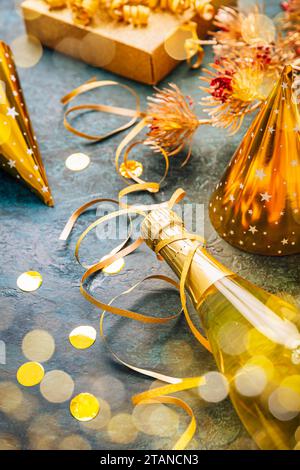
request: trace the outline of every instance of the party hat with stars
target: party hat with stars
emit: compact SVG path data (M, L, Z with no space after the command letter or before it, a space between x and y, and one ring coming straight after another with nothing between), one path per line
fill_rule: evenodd
M280 79L244 137L216 188L211 198L209 211L212 224L220 235L231 244L243 250L258 254L280 256L300 252L300 118L298 109L297 88L297 82L294 69L290 66L285 66Z
M1 168L7 171L16 178L22 181L42 199L48 206L53 206L53 202L50 190L35 136L33 130L28 113L10 48L4 43L0 41L0 164Z

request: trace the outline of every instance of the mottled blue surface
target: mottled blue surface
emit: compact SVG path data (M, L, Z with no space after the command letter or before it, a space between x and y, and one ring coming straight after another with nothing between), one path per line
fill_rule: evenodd
M5 174L0 175L1 256L0 271L1 302L0 307L0 338L7 344L7 364L0 366L1 380L15 382L16 369L25 361L21 347L22 339L27 332L37 328L43 328L53 335L56 345L55 355L44 365L46 370L61 369L70 374L75 382L75 393L82 391L94 392L109 403L113 415L123 412L132 413L130 396L151 386L151 381L127 370L113 361L98 337L93 347L85 351L74 350L67 339L72 328L82 324L94 325L98 332L99 311L84 300L79 291L79 281L83 271L74 258L74 244L82 228L94 219L94 213L88 214L81 219L68 244L60 243L58 238L66 220L74 209L92 197L116 197L123 184L114 169L113 163L116 147L122 136L94 145L89 145L66 132L62 124L63 114L60 99L66 92L93 76L99 79L115 79L115 76L45 48L41 61L31 69L18 69L27 103L38 139L56 205L53 209L46 207L27 189ZM135 441L124 445L113 443L106 428L92 432L87 430L69 415L68 402L58 405L48 403L41 395L38 386L27 390L22 389L25 408L28 401L33 404L25 420L17 413L0 413L0 447L8 434L12 448L58 448L63 439L72 434L81 435L93 449L126 448L170 448L177 435L161 438L139 433ZM138 365L152 367L173 375L184 376L196 375L215 368L212 358L195 342L182 319L171 326L149 327L125 320L108 317L106 329L112 345L119 354ZM174 159L165 187L155 199L159 201L169 197L178 186L185 187L190 201L207 205L210 192L220 176L246 129L247 122L238 136L230 137L223 131L207 128L200 129L194 141L193 156L189 164L181 170L179 159ZM218 238L206 219L205 231L212 252L229 267L243 276L272 291L283 291L299 296L299 256L280 259L253 256L236 250ZM196 412L199 427L190 448L256 448L242 427L229 401L216 405L205 405L191 393L184 393ZM167 267L158 264L153 254L144 248L127 259L125 269L116 277L98 277L93 283L92 288L95 295L107 301L147 274L159 271L168 272ZM170 311L178 306L178 298L165 290L154 296L150 285L145 285L144 292L122 301L127 307L139 309L146 313ZM0 0L0 38L9 43L24 32L22 20L16 9L17 0ZM198 72L191 72L184 63L164 82L173 81L197 101L200 96ZM16 280L19 274L29 269L42 272L44 282L41 288L33 294L25 294L16 287ZM111 246L91 235L84 245L81 255L91 261L103 256ZM72 173L65 166L65 158L73 152L86 152L91 158L91 165L84 172ZM84 121L100 131L116 126L118 117L92 115ZM41 422L41 432L48 424L49 414L56 420L56 426L48 426L48 440L38 445L31 427ZM126 95L113 92L106 97L108 103L132 106ZM130 84L141 95L143 104L152 88L121 79L122 83ZM146 162L153 174L163 171L163 163L157 158ZM267 1L269 13L280 11L276 0ZM188 422L181 411L179 433ZM190 351L193 359L187 360L182 351ZM8 314L14 321L6 328ZM103 101L103 93L97 91L96 95ZM141 195L141 200L150 202L149 198ZM173 348L165 345L174 340ZM212 58L208 51L205 62ZM0 393L0 406L4 399Z

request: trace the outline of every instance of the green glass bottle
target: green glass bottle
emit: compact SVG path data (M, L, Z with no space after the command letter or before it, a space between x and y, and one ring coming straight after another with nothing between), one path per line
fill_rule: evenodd
M296 304L267 292L228 270L209 254L203 247L199 247L195 253L186 280L186 288L198 313L218 367L230 384L230 398L243 424L261 449L271 450L300 449L300 315ZM183 238L169 243L159 252L179 278L186 258L197 242L185 238L187 234L182 221L175 213L167 209L158 209L151 212L144 220L141 229L145 241L153 250L160 241L179 236Z

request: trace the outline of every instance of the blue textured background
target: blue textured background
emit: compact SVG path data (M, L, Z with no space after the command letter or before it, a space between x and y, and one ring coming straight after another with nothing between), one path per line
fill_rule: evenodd
M131 413L130 396L151 386L150 380L129 371L112 360L98 337L93 347L85 351L74 350L67 340L71 329L81 324L92 324L98 331L99 311L84 300L79 291L79 281L83 270L74 260L74 246L81 229L94 219L94 214L88 214L81 219L68 244L60 243L58 238L66 220L74 209L92 197L116 197L123 184L116 173L113 164L115 149L122 135L99 144L89 145L66 132L62 126L63 112L59 99L67 92L94 75L99 79L116 79L113 75L91 67L45 48L41 61L33 68L19 70L24 93L38 139L56 205L53 209L48 208L24 187L5 174L0 175L1 256L0 271L0 329L8 310L15 318L9 329L0 332L0 338L7 344L7 365L0 367L1 379L15 382L15 371L25 361L21 348L22 339L29 330L44 328L55 337L56 349L54 356L44 365L46 370L63 369L72 376L76 384L75 393L82 391L93 391L93 385L100 377L108 385L100 391L101 397L109 402L113 415L123 412ZM195 342L182 319L174 325L157 328L148 327L124 320L108 317L106 329L112 345L124 357L141 366L153 367L170 374L182 376L196 375L215 368L212 358ZM194 141L192 159L184 169L180 169L180 158L174 159L165 187L155 199L164 201L179 185L186 189L189 201L206 205L211 191L224 169L246 129L246 122L240 134L230 138L225 132L207 127L199 130ZM2 435L16 436L11 440L13 448L35 448L27 428L39 418L47 424L47 414L54 416L59 426L45 448L58 448L62 438L72 434L81 434L95 450L123 447L112 443L106 429L90 433L69 415L68 403L56 405L47 402L36 387L26 390L26 397L34 397L34 406L29 418L24 421L0 412L0 443ZM212 253L239 274L272 291L283 291L299 296L299 256L280 259L252 256L234 249L218 238L206 219L205 232ZM184 393L185 397L193 404L199 426L190 448L233 448L256 448L239 421L229 401L216 405L203 404L191 393ZM92 285L95 295L107 301L145 275L158 271L158 264L153 254L144 248L126 260L126 269L114 277L99 276ZM177 298L163 289L159 295L153 295L151 286L147 285L142 295L135 294L132 300L126 299L126 306L142 309L144 313L160 312L177 307ZM0 0L0 39L10 43L24 32L22 19L16 8L18 1ZM198 72L191 72L184 63L164 82L174 82L198 102L200 96ZM17 275L29 269L42 272L44 282L41 288L33 294L22 293L16 286ZM139 433L136 441L124 447L140 449L170 448L177 437L159 438ZM65 158L73 152L86 152L91 158L91 165L84 172L72 173L65 166ZM91 234L83 249L84 258L94 260L106 253L109 247ZM119 118L94 115L78 125L89 124L96 130L113 127ZM193 351L193 360L185 367L180 357L180 340L188 343ZM113 91L106 98L109 103L132 106L126 96ZM140 95L144 104L152 89L120 78L123 83L129 83ZM149 177L163 171L162 162L148 159ZM267 1L267 12L273 14L279 11L278 0ZM171 352L163 346L170 340L178 341ZM187 423L185 415L181 414L179 433ZM159 265L159 271L169 272L167 266ZM111 378L120 380L124 387L121 394L119 384ZM211 61L211 54L207 51L205 63ZM103 93L96 91L95 95L103 101ZM141 195L140 200L151 202L149 198ZM147 156L139 149L141 159Z

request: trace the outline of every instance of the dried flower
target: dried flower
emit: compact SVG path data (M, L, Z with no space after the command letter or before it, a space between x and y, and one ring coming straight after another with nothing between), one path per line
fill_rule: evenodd
M207 87L200 87L209 95L202 99L201 104L205 107L204 111L208 113L212 120L212 125L218 127L229 128L232 133L236 132L240 127L245 116L259 107L262 101L266 99L273 85L279 74L278 68L269 62L269 50L259 47L244 48L232 49L230 54L225 58L218 59L215 63L210 65L211 68L203 70L205 74L201 79L209 84Z
M282 8L284 12L284 14L282 18L281 19L281 23L282 27L286 30L298 30L299 32L300 26L300 0L288 0L281 3Z
M199 120L196 115L192 110L192 104L190 98L186 98L175 84L170 84L169 88L158 90L154 96L149 98L149 105L147 113L147 121L149 128L145 144L149 145L154 148L161 147L170 155L174 155L180 152L187 142L191 144L195 132L200 124ZM190 153L189 151L187 159Z

